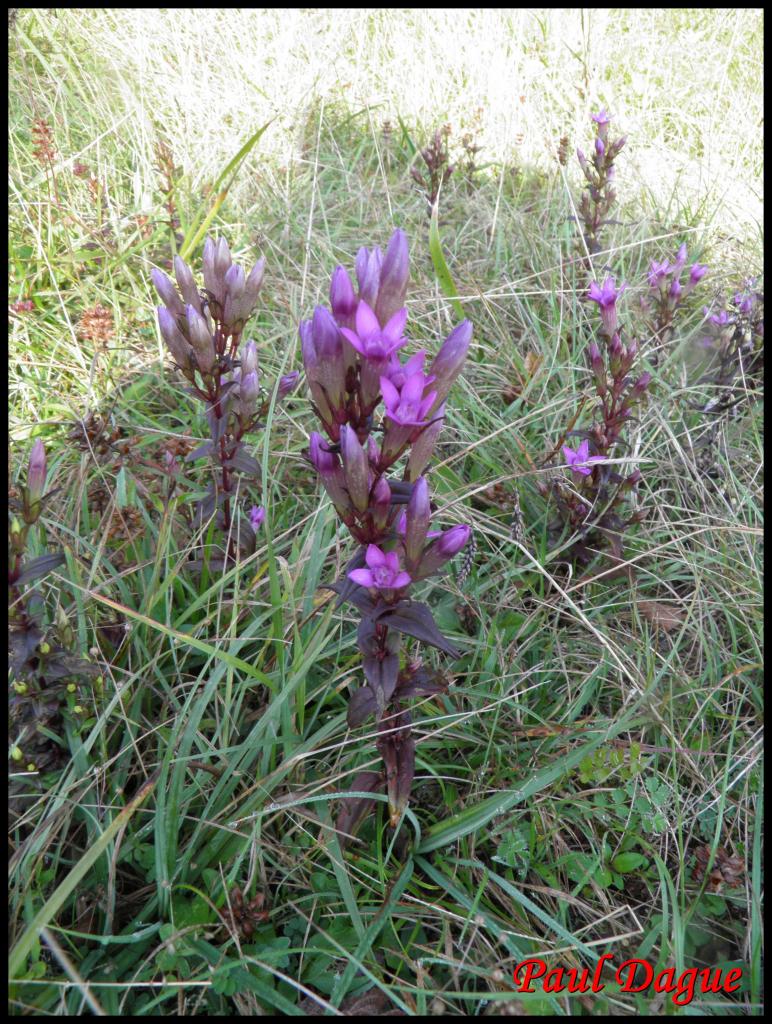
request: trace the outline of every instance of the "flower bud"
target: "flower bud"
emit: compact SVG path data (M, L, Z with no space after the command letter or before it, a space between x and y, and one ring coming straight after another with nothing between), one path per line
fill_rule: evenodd
M190 341L196 356L196 360L202 373L210 373L215 363L215 354L214 341L205 320L192 305L187 305L186 312Z
M151 272L151 278L156 289L164 305L169 309L173 316L182 316L185 312L185 308L174 285L168 276L157 268L153 268Z
M310 436L309 452L310 460L315 469L320 473L333 472L338 465L337 456L326 449L322 436L317 432L312 432Z
M604 155L605 151L605 147L604 143L601 138L596 138L595 143L595 150L598 158L601 159Z
M424 428L412 444L408 462L407 480L416 480L421 475L431 459L439 435L442 429L445 410L444 403L432 413L432 420L428 426Z
M240 381L239 390L239 400L242 417L249 417L254 413L259 392L259 380L257 372L253 371L242 376Z
M370 504L370 508L373 519L373 525L378 529L384 529L388 521L391 505L391 489L388 482L384 476L380 476L372 489L372 494Z
M251 315L257 302L258 296L263 282L265 265L265 261L262 257L254 267L247 278L245 283L242 301L243 303L243 319L247 320Z
M185 304L193 306L199 314L203 312L199 293L194 280L192 272L188 266L179 256L175 256L174 262L175 276ZM174 315L182 315L184 311L184 306L181 310L169 304L166 297L162 294L164 301Z
M431 511L428 486L425 476L420 476L415 482L406 513L405 550L407 571L412 574L413 570L418 566L426 541L431 515Z
M424 552L417 571L413 576L414 582L425 578L436 572L466 545L471 535L471 528L467 525L458 525L442 533Z
M330 288L330 303L333 314L339 326L354 327L357 304L357 298L349 276L344 267L338 266L332 274Z
M380 285L376 304L374 308L380 324L384 327L394 314L404 307L409 277L409 250L407 237L404 231L397 228L390 239L380 271Z
M344 484L343 472L337 455L326 449L323 439L316 431L310 435L309 455L312 463L319 474L323 484L339 515L348 526L353 520L350 498Z
M232 264L224 275L225 297L223 312L223 321L226 326L239 331L245 319L243 298L246 280L243 269L240 265Z
M279 381L278 388L278 397L280 401L291 393L296 387L300 376L299 371L292 371L291 373L282 376Z
M175 362L184 372L189 373L193 354L191 346L180 330L175 319L166 307L160 305L157 310L160 332Z
M703 263L693 263L691 268L689 271L689 285L693 288L704 276L707 272L707 266Z
M651 382L652 378L651 374L648 372L644 372L636 381L633 386L633 390L636 394L641 395L645 392Z
M256 372L258 368L258 356L256 344L253 340L249 340L242 348L241 363L241 370L242 374L247 374Z
M435 379L433 387L437 394L435 401L427 415L432 416L445 399L453 383L461 372L470 346L473 334L473 326L469 320L464 320L450 334L441 347L429 371L429 375L434 375Z
M376 306L379 287L382 261L382 253L379 247L374 247L371 251L364 247L358 251L355 263L355 269L359 287L359 300L367 303L373 310Z
M317 361L317 365L313 372L313 376L324 389L331 409L335 412L341 413L345 404L345 368L342 337L334 319L326 307L316 306L311 324L311 334Z
M340 431L341 454L346 487L354 507L358 512L363 513L367 509L369 502L368 461L366 452L358 440L355 429L345 424Z
M37 503L42 496L45 487L47 467L45 447L41 439L37 439L33 445L30 453L27 476L27 489L31 503Z

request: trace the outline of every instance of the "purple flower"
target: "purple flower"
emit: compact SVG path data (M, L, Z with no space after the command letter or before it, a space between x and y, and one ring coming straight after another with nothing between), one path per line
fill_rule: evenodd
M406 234L400 229L396 229L389 242L380 270L378 296L374 308L380 323L387 323L404 305L409 277L409 248Z
M609 336L613 335L617 327L617 320L616 301L626 288L625 282L617 291L613 278L609 275L605 279L601 287L595 280L591 284L587 295L588 299L598 303L604 327Z
M279 381L278 388L278 398L281 399L290 394L295 388L299 379L299 371L292 371L291 373L282 376Z
M427 415L436 398L436 392L432 391L424 398L424 392L431 378L427 378L421 371L409 375L399 391L387 377L380 377L381 390L386 408L386 415L396 423L405 426L422 426L426 421Z
M652 261L647 277L651 288L658 288L661 282L672 268L667 260L663 260L660 264L655 261Z
M596 153L599 158L603 158L605 151L605 146L601 138L596 138L595 143L595 147Z
M677 301L681 296L683 290L677 277L674 277L670 285L669 294L670 298Z
M408 340L402 335L407 319L407 310L403 308L393 315L382 329L375 313L363 299L357 307L356 318L356 332L344 327L340 331L350 343L364 358L379 361L386 360L398 349L405 345Z
M588 464L600 461L602 461L602 456L589 456L589 442L586 438L579 446L576 451L566 445L562 446L562 451L566 459L566 465L576 474L584 476L590 475L591 471Z
M37 439L33 445L29 457L27 477L27 487L30 499L34 503L40 499L44 491L47 471L47 465L45 447L41 439Z
M353 286L346 269L338 265L332 275L330 289L330 303L334 317L338 322L347 324L349 320L353 319L356 309L357 301Z
M740 313L745 316L749 316L753 309L755 304L755 295L744 295L741 293L736 293L733 298L733 302L738 308Z
M409 358L405 364L401 364L396 353L389 362L386 374L393 385L400 391L407 378L417 373L423 373L426 350L421 350ZM434 375L426 377L426 384L435 381Z
M696 285L706 274L708 271L708 266L696 263L692 265L690 271L689 282L692 287Z
M394 551L386 553L373 544L368 544L365 558L368 569L354 569L347 575L358 585L379 590L401 589L411 583L411 577L407 572L400 570L398 553Z
M726 310L722 310L719 314L714 314L710 316L710 322L720 327L726 326L728 324L732 322L729 314ZM708 312L707 308L705 308L704 312Z
M436 379L436 385L437 397L435 401L436 407L430 411L434 414L443 403L452 385L461 372L473 337L473 326L469 320L464 320L452 330L441 346L430 368Z
M679 248L677 253L675 262L672 268L676 274L679 274L681 270L684 266L687 260L688 253L686 243L682 243Z
M618 298L626 288L626 283L622 284L618 291L616 288L613 277L609 275L605 279L602 286L593 281L590 286L588 293L588 299L597 302L602 309L615 305Z
M606 125L611 122L611 117L603 107L597 114L591 115L591 119L600 126Z
M265 508L261 506L259 507L253 505L249 513L249 517L250 523L254 531L257 531L261 526L265 520L266 512Z

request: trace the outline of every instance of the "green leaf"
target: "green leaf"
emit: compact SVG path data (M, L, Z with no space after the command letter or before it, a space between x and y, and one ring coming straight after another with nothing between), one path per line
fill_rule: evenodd
M440 287L446 296L450 299L454 309L460 319L465 319L466 315L458 297L458 292L447 264L442 249L438 224L438 210L436 202L432 210L429 234L429 250Z
M631 852L626 853L621 853L614 858L611 863L613 870L621 874L631 873L649 864L648 859L642 854Z
M233 183L241 165L274 119L271 119L250 137L226 166L213 185L212 192L214 199L208 212L206 211L209 198L202 204L194 217L180 250L181 259L186 259L197 245L206 232L225 199ZM221 190L217 191L230 174L230 179Z

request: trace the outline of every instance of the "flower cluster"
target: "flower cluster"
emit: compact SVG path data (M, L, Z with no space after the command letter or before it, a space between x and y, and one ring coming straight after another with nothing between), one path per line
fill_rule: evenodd
M709 271L707 266L696 262L692 264L685 279L684 274L688 256L686 244L682 243L672 263L665 259L660 262L652 261L647 275L648 293L640 298L641 308L648 321L653 338L661 343L668 340L672 332L672 325L677 310Z
M366 684L351 697L348 719L352 727L374 713L379 729L378 747L386 764L386 775L365 772L353 785L369 792L387 787L392 825L397 823L408 801L413 772L414 744L410 736L410 716L400 703L408 697L440 692L444 687L423 670L400 669L401 634L411 636L456 657L457 652L436 626L429 607L408 597L410 586L438 572L468 543L472 529L462 524L442 531L430 530L432 511L426 472L442 426L447 395L463 366L472 337L472 325L465 320L452 331L430 364L424 349L401 361L407 318L405 299L409 276L408 243L404 232L396 230L384 254L379 247L360 249L355 262L357 290L343 266L335 268L330 285L330 309L320 306L300 326L303 361L315 411L324 430L310 435L309 457L340 518L359 545L344 578L331 585L341 601L350 601L362 615L358 636ZM349 806L339 819L350 829L373 801ZM402 479L392 475L399 462L403 462Z
M592 281L586 299L597 304L601 316L600 345L594 339L588 346L588 358L599 402L596 422L588 428L571 431L580 441L576 448L564 444L562 452L571 477L558 478L542 488L545 495L551 490L561 517L551 530L556 536L567 526L574 538L570 546L571 555L581 564L586 564L604 547L610 548L613 557L620 562L622 555L621 535L625 528L640 519L640 512L634 512L626 520L621 513L625 497L638 486L642 476L637 469L631 473L619 472L614 460L622 456L626 447L623 436L636 408L648 390L652 378L648 372L633 373L638 354L638 345L635 339L624 345L620 336L618 301L626 286L616 287L613 277L607 276L602 284Z
M12 732L11 759L28 772L44 771L60 766L64 759L65 748L50 737L64 731L62 716L63 705L69 703L75 713L81 710L77 702L77 677L97 675L96 667L71 652L75 637L65 612L59 606L53 629L44 624L44 604L41 594L31 585L66 561L62 552L47 553L33 558L27 558L28 541L54 491L46 491L48 471L46 453L42 441L37 440L32 447L28 463L25 484L17 484L16 493L10 500L8 581L9 587L9 666L12 684L10 704L10 721Z
M583 231L586 248L590 255L594 255L600 251L599 234L616 199L616 193L611 184L615 176L614 161L627 141L625 136L613 141L609 141L608 126L612 117L602 108L597 114L591 115L596 127L593 155L589 160L581 150L577 148L577 158L587 183L586 189L582 194L579 205L579 213L583 223Z
M714 388L706 404L696 406L704 412L716 414L733 407L741 400L752 395L755 388L759 386L763 375L764 353L764 294L756 289L756 281L747 281L744 289L734 294L730 302L716 313L706 306L703 310L705 316L704 333L699 343L709 356L710 365L698 381L698 385L710 384Z
M207 238L202 252L204 288L199 292L190 267L178 256L174 262L176 286L166 274L154 268L151 279L164 304L158 307L159 328L173 360L191 385L190 391L205 403L211 439L187 456L186 462L210 456L218 469L218 477L199 506L200 523L206 521L213 513L228 539L225 557L212 560L224 565L235 556L236 540L230 503L236 492L235 472L254 478L261 472L258 462L244 450L244 436L258 428L270 404L261 392L256 343L243 337L245 327L255 308L264 276L264 260L259 260L248 276L233 260L226 241ZM239 539L247 552L254 550L254 517L244 515L238 529ZM283 398L293 390L300 375L295 371L278 381L278 398Z

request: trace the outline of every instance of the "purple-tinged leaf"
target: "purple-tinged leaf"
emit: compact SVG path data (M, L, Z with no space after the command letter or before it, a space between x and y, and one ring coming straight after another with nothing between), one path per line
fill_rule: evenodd
M65 557L63 553L51 554L41 556L32 560L24 565L21 572L15 581L16 586L29 583L38 578L43 576L65 562Z
M374 694L376 702L376 717L380 718L389 702L396 686L399 669L399 657L395 654L389 654L382 658L368 656L363 659L363 671Z
M441 693L446 693L448 689L448 683L440 673L422 667L410 675L400 674L396 690L397 696L401 699L423 696L431 696Z
M346 567L342 578L332 585L324 585L329 589L333 590L339 595L336 608L340 607L344 602L349 601L361 610L361 605L357 603L354 597L360 594L362 598L368 598L372 610L375 606L366 591L348 577L348 573L365 565L366 548L362 546L356 552Z
M370 714L375 714L377 708L376 695L369 686L364 686L354 691L349 698L349 703L347 713L347 722L349 727L353 728L361 724Z
M256 478L261 475L261 467L255 458L242 449L239 449L232 457L224 463L225 467L234 469Z
M386 607L377 617L378 624L383 624L400 632L407 634L433 646L454 658L460 657L460 652L440 632L428 606L421 603L403 601L392 607Z
M323 584L321 588L331 590L339 595L336 608L340 606L347 601L351 603L361 612L365 615L372 617L377 607L367 591L346 579L342 579L331 584Z
M213 455L215 451L215 447L212 441L208 441L189 452L185 457L184 461L187 463L191 463L205 457Z

